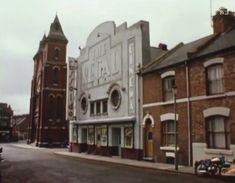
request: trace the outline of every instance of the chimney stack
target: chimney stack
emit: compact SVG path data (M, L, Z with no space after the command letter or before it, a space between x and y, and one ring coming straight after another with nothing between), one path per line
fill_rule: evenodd
M234 12L228 11L226 8L222 7L217 11L216 10L216 15L213 16L213 26L214 32L215 34L220 33L222 33L226 31L232 27L235 26L235 16Z
M167 51L167 45L163 43L159 43L159 46L158 47L162 50Z

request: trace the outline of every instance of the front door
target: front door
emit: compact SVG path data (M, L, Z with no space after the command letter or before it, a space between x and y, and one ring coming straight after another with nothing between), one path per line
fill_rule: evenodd
M147 158L151 158L152 160L153 156L153 129L151 125L151 120L149 119L148 118L145 124L145 132L144 130L145 138L145 157Z
M120 156L121 154L121 128L115 127L117 128L112 128L112 145L113 149L112 151L112 155L116 156Z

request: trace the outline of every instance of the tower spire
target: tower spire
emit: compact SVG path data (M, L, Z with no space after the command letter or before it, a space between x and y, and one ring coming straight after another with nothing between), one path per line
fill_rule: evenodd
M53 22L51 24L49 33L47 37L47 40L54 39L59 40L64 42L68 42L68 41L63 32L62 27L60 23L59 19L57 15L57 12Z

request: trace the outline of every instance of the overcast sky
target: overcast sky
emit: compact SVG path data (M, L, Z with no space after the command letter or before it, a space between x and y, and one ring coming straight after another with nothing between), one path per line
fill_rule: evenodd
M169 49L181 41L186 43L202 37L212 33L210 18L210 0L6 0L0 0L0 102L5 102L11 105L15 114L22 114L29 113L29 105L31 86L31 82L33 71L33 57L38 48L38 45L44 33L48 33L52 21L57 13L64 32L69 41L67 56L77 57L79 55L78 46L85 47L86 39L90 32L99 24L105 21L112 20L118 25L126 21L129 26L140 20L145 20L150 22L150 38L152 46L156 46L160 43L166 43ZM235 4L234 0L212 0L212 9L213 15L222 5L232 11L235 11Z

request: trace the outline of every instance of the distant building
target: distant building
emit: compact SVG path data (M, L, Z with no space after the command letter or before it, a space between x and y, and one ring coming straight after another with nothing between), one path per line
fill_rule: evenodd
M29 114L25 114L21 115L14 115L12 118L12 134L13 140L26 140L27 138L28 130L28 126L30 121L30 117Z
M68 140L68 124L65 118L66 94L66 74L67 70L66 59L66 49L68 41L63 32L61 25L57 16L56 16L53 22L50 27L50 30L48 36L44 35L40 43L39 48L34 58L34 67L32 83L31 88L30 111L30 119L28 135L28 143L36 143L36 146L60 146L66 144Z
M143 155L142 148L141 130L142 120L142 79L139 75L139 69L150 61L152 51L157 55L164 51L157 48L150 49L149 36L149 26L148 22L140 21L128 28L126 23L116 27L115 22L105 22L97 26L90 34L87 39L86 46L81 49L80 56L76 59L70 58L70 63L68 77L68 111L67 115L70 122L70 150L74 152L85 152L92 154L107 156L119 156L123 158L136 159L142 159Z
M190 165L196 160L217 156L224 155L226 159L231 161L235 159L235 14L224 9L220 9L213 18L214 34L202 38L186 44L181 43L158 58L150 64L146 65L143 71L143 127L144 155L150 159L157 162L173 163L175 159L175 150L177 148L179 164ZM176 111L173 109L176 102ZM175 147L176 141L178 146ZM175 139L177 134L177 141Z
M13 109L12 111L11 106L6 103L0 103L0 142L8 142L12 141L12 134L11 119L13 115Z

